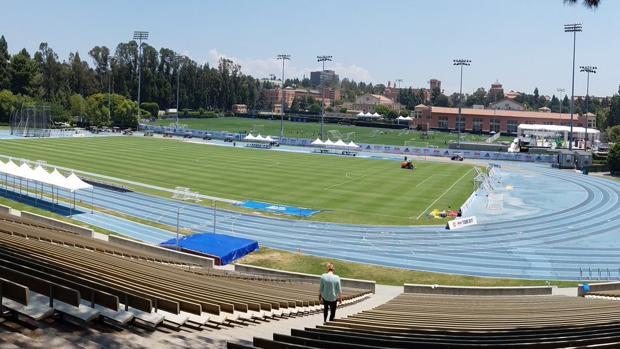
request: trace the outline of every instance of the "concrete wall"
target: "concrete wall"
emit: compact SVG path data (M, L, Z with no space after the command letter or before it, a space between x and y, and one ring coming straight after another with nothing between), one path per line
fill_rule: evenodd
M11 210L11 208L7 206L1 205L0 206L0 213L5 214L10 214Z
M108 235L108 242L145 251L145 252L154 253L166 258L176 259L184 262L196 264L201 266L204 268L213 268L214 260L210 258L181 252L133 240L113 235Z
M609 282L605 283L601 283L589 284L590 289L590 293L594 292L605 291L616 290L620 290L620 282ZM578 296L582 297L586 294L585 293L583 289L583 284L578 285Z
M21 212L21 217L27 219L37 222L55 227L64 230L79 234L79 235L87 237L92 237L93 233L92 229L87 228L61 221L51 218L46 217L36 214L24 211Z
M417 284L404 284L404 292L407 293L433 294L438 295L459 295L482 296L505 296L528 295L551 295L553 287L549 286L517 287L479 287L457 286L427 285Z
M320 280L320 276L311 274L292 272L273 269L241 264L235 264L235 271L254 274L281 277L289 277L310 282L318 283ZM375 291L375 281L341 278L341 283L342 287L348 287L369 290L374 293Z

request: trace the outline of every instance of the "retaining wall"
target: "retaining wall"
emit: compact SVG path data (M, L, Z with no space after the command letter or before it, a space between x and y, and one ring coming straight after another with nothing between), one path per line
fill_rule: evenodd
M316 283L320 282L320 275L292 272L241 264L235 264L235 271L263 275L281 277L289 277L305 281ZM374 293L376 284L375 281L364 280L344 278L341 278L341 286L368 290Z
M594 292L605 291L616 290L620 290L620 282L609 282L605 283L601 283L589 284L590 289L590 293ZM583 284L579 284L578 289L578 296L582 297L586 294L583 289Z
M88 228L83 227L69 223L32 213L25 211L21 211L21 217L37 222L55 227L60 229L79 234L79 235L87 237L93 237L93 230Z
M214 264L214 260L210 258L173 250L125 238L113 235L108 235L107 238L109 243L130 247L151 253L155 253L164 257L174 259L188 263L198 264L204 268L213 268Z
M434 294L437 295L458 295L481 296L507 296L530 295L551 295L554 286L508 287L481 287L459 286L425 285L421 284L404 284L404 293Z

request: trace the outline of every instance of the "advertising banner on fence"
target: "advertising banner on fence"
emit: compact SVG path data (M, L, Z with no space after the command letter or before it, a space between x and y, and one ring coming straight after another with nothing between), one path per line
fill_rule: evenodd
M475 216L471 216L473 217L465 217L453 220L448 222L449 230L453 230L477 224L477 221Z

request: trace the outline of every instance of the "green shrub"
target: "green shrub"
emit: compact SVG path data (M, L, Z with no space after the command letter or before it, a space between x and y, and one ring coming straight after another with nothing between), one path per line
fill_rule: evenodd
M620 174L620 142L617 142L611 149L608 156L607 162L609 169L609 171L613 174Z

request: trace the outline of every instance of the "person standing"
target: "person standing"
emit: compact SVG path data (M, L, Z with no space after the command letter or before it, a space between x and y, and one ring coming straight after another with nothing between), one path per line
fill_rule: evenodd
M323 301L324 307L324 322L327 322L328 311L330 314L329 321L334 320L338 301L342 302L341 284L339 276L334 274L335 268L333 263L329 262L327 265L327 272L321 275L320 285L319 300Z

